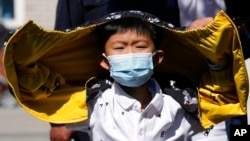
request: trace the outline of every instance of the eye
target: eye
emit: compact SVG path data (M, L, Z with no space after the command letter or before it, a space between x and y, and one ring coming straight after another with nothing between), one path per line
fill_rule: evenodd
M121 50L125 48L122 46L116 46L112 48L115 50Z
M141 41L139 42L138 42L135 44L136 48L143 49L148 47L148 44L146 42L142 41Z
M136 46L136 48L147 48L147 46L143 45L138 45L140 46Z

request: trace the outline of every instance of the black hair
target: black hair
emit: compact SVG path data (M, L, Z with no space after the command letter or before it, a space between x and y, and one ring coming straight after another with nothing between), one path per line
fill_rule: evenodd
M105 44L111 35L118 33L126 32L127 30L131 29L138 33L139 34L147 34L151 37L156 48L158 48L160 43L161 35L160 28L148 22L144 21L142 19L131 17L126 17L128 18L124 18L112 21L100 26L96 28L96 33L99 40L99 44L103 50L105 45Z

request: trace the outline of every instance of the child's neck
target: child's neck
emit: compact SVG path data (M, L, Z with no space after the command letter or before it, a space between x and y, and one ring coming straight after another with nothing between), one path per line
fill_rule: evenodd
M148 84L144 84L144 85L135 88L127 87L122 86L123 90L131 96L137 100L141 103L141 109L145 109L148 104L149 104L152 99L152 95L150 93L148 89Z

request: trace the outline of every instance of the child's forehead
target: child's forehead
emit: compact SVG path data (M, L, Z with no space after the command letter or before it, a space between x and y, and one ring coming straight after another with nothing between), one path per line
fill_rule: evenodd
M146 40L152 40L150 35L148 34L150 33L144 33L138 32L134 30L126 30L128 31L121 32L117 32L109 37L108 40L112 40L110 39L117 40L137 40L135 39L140 40L138 39L143 40L141 39Z
M116 35L120 34L120 35L124 34L128 34L140 36L149 36L150 34L150 32L146 30L142 31L134 27L129 28L120 30L119 30L114 34L112 35Z

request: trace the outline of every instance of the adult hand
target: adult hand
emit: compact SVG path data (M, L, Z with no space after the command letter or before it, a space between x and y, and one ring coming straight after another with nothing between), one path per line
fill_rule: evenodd
M57 125L55 126L51 126L50 131L50 141L70 141L70 138L74 132L75 131L72 131L68 129L63 125Z
M212 34L212 33L208 36L210 36L213 38L213 42L209 41L210 42L204 42L204 45L201 46L204 46L200 48L203 52L203 54L207 57L208 61L209 68L213 70L218 70L216 71L223 69L227 64L229 60L232 60L233 56L230 48L235 44L237 44L237 40L238 41L236 37L232 26L229 28L232 28L232 30L225 30L224 26L213 26L213 28L217 28L219 34ZM200 18L192 22L185 30L196 29L204 27L209 24L214 20L212 17L203 17L205 18ZM226 23L230 23L228 20ZM217 25L219 24L217 23L216 23ZM216 41L215 39L216 37Z
M207 17L203 18L200 18L194 21L186 28L187 30L191 29L195 29L200 28L205 26L212 21L213 21L213 17Z

